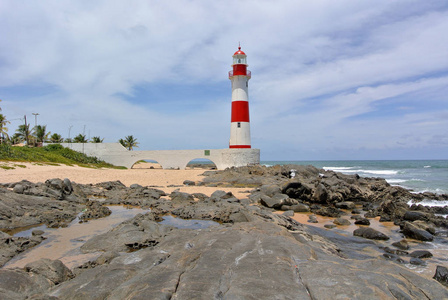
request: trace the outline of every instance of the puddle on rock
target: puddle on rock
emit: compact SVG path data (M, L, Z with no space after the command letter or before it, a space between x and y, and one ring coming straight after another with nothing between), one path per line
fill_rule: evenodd
M101 255L101 252L84 254L80 252L80 248L87 240L96 235L104 233L108 231L122 222L131 218L140 213L145 213L149 211L138 208L129 209L127 206L108 206L113 213L107 217L93 220L84 223L80 223L78 218L71 222L68 227L62 228L48 228L43 224L44 228L38 228L36 227L16 233L15 236L27 236L29 230L29 236L33 230L40 229L46 232L42 235L47 239L40 244L16 256L3 266L3 268L22 268L28 263L42 258L59 259L70 269L80 265Z
M187 219L182 219L171 215L163 216L163 220L158 223L162 224L167 225L182 229L203 229L207 228L211 226L214 226L221 225L217 222L209 220Z
M411 239L407 239L410 247L407 251L410 253L417 250L429 250L433 255L433 257L424 259L422 260L427 264L422 266L413 265L409 263L401 265L420 274L431 278L434 276L437 265L448 266L448 240L447 238L448 234L440 233L442 234L436 235L433 242L424 242ZM353 231L362 226L353 224L355 220L350 219L351 214L349 213L342 218L348 219L351 223L351 225L345 226L336 226L335 228L329 229L325 228L324 225L329 224L333 224L334 218L315 215L319 223L308 223L309 216L313 213L294 213L293 219L300 223L309 225L332 231L332 232L349 237L353 236ZM379 222L379 217L376 218L370 219L370 227L383 233L390 237L390 240L386 241L376 241L379 247L388 247L392 249L398 249L391 244L404 238L404 235L400 231L400 227L391 222ZM405 260L409 262L410 258L409 256L400 256ZM378 248L380 255L385 252ZM276 212L280 214L284 212L278 211Z
M31 237L34 230L40 230L44 231L47 230L48 227L44 224L34 224L36 225L32 225L21 227L16 228L9 230L4 230L4 232L12 236L17 237Z

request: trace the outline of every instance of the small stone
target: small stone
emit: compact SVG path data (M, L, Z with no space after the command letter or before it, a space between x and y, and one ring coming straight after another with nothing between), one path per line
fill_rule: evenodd
M355 209L355 204L353 202L347 201L343 201L345 202L340 202L335 204L335 207L341 209Z
M22 185L18 184L16 184L13 189L13 192L20 194L23 194L24 190L24 187Z
M410 259L410 264L414 265L418 265L423 266L427 264L422 260L420 258L416 258L414 257Z
M130 185L130 188L133 189L137 189L142 188L142 186L138 184L134 184Z
M325 224L324 227L328 229L332 229L336 227L336 225L332 224Z
M185 185L190 186L194 186L197 184L193 181L189 180L185 180L183 183Z
M32 236L40 236L44 234L44 231L40 230L33 230L32 232Z
M318 221L316 217L317 216L311 215L310 215L308 220L307 221L307 222L312 223L318 223Z
M342 226L346 226L351 225L350 221L344 218L338 218L333 221L334 224Z
M370 221L366 218L362 218L355 221L356 226L357 225L368 225L366 226L370 225Z
M292 210L289 210L285 211L282 215L289 217L293 217L294 215L294 211Z
M429 258L433 256L432 253L426 250L418 250L411 253L410 254L411 257L418 258Z
M406 239L402 239L401 241L392 243L392 247L393 246L400 249L404 250L408 250L409 249L409 245Z
M310 207L309 206L305 204L300 203L298 204L297 204L290 206L290 210L291 209L295 212L308 212L310 211Z

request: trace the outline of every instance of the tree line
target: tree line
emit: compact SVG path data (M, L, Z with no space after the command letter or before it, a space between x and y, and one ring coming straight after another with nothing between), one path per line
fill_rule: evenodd
M105 140L99 136L95 136L90 139L86 138L86 135L81 133L72 138L63 138L60 134L47 131L47 125L37 125L30 129L30 123L26 123L26 117L25 119L25 123L18 126L13 135L9 135L7 125L10 124L5 115L0 112L0 144L4 144L15 145L24 143L28 146L40 146L44 143L101 143ZM132 149L139 146L137 140L132 134L124 138L117 141L128 150L134 150Z

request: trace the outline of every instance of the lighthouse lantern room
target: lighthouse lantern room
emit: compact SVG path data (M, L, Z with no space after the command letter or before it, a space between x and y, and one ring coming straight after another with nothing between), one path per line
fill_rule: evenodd
M233 58L232 71L229 72L229 78L232 83L232 96L231 119L231 130L229 148L251 148L250 131L249 109L248 94L248 82L251 77L251 72L247 70L246 54L238 46L238 50L234 53Z

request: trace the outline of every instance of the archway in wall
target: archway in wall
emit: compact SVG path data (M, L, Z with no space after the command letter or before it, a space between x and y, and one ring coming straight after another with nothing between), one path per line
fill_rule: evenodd
M201 158L197 158L190 161L188 163L186 167L186 169L200 169L213 170L217 169L217 167L214 162L208 159Z
M140 160L135 163L134 164L131 168L134 169L162 169L162 167L157 161L149 159L144 159L146 160Z

